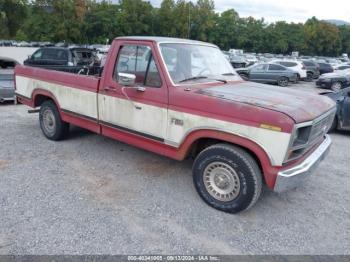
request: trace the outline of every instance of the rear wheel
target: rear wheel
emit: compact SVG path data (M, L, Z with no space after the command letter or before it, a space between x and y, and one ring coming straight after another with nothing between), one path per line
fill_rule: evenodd
M312 81L314 78L314 74L311 72L307 72L307 81Z
M260 169L254 159L246 152L240 148L227 144L218 144L209 147L202 151L197 157L193 166L193 180L197 191L203 200L209 205L219 210L230 213L236 213L248 209L254 205L260 196L262 185L262 181Z
M286 77L282 77L278 79L278 85L284 87L288 86L289 82L289 79Z
M43 133L48 139L56 141L63 139L68 133L69 131L69 124L63 121L62 120L56 105L55 104L52 100L46 100L41 106L39 114L39 120L41 129Z
M342 83L340 82L334 82L333 84L332 82L331 89L334 91L338 91L342 89Z

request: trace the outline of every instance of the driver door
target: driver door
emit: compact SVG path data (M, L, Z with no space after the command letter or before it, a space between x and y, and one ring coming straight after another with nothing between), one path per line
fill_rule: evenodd
M344 95L344 99L341 110L342 122L343 126L341 127L345 129L350 129L350 91L349 91L345 94Z
M130 42L122 43L114 49L110 59L115 61L108 61L107 73L105 75L105 80L99 96L99 117L103 133L107 132L111 135L111 129L128 133L163 143L166 133L168 98L168 90L159 68L154 48L151 43L138 41L137 43ZM136 75L136 87L126 87L118 83L119 73L124 73ZM137 87L143 87L138 89Z

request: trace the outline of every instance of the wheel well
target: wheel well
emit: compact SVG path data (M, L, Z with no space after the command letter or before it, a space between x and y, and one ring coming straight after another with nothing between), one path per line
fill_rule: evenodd
M260 160L254 152L249 149L236 144L231 143L223 140L210 138L200 138L193 143L189 151L188 156L191 157L195 158L200 152L209 147L215 144L224 143L233 145L238 147L245 151L255 160L259 167L262 173L263 171L262 166Z
M53 99L49 97L44 95L37 95L36 97L35 95L34 106L37 107L41 106L44 102L48 100L52 100Z

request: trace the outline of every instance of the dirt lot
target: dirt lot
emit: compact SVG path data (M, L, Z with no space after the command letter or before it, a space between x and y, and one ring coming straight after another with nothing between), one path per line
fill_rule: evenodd
M0 254L229 254L350 254L350 182L349 163L350 133L331 134L334 142L330 155L320 166L317 173L298 189L279 195L265 190L256 206L247 212L237 215L225 214L207 206L200 198L193 187L191 173L191 161L177 162L73 127L69 139L58 143L48 141L41 133L36 115L28 115L26 106L6 104L0 107ZM292 87L313 92L313 83L301 83Z

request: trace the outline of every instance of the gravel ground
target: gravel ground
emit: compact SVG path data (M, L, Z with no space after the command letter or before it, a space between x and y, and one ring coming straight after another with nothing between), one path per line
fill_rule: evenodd
M177 162L77 128L72 127L70 137L64 141L56 143L45 139L41 133L36 114L28 115L26 106L6 104L0 106L0 254L350 254L350 191L349 162L350 133L332 133L334 144L330 155L320 166L317 173L297 189L280 195L264 190L260 200L254 208L238 215L230 215L208 207L197 194L192 183L191 170L191 161ZM311 83L302 83L291 87L314 91Z

